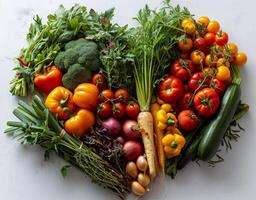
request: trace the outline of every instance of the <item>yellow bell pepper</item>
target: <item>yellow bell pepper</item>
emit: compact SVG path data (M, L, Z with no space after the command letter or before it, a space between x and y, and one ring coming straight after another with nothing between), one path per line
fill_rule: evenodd
M163 130L169 127L169 126L173 126L176 127L177 125L177 120L176 116L172 113L170 112L172 109L170 104L164 104L160 107L162 108L157 112L157 118L158 122L157 127L161 130Z
M185 144L185 139L182 135L176 134L168 134L162 139L162 143L164 147L165 156L168 158L171 158L179 155L181 151Z

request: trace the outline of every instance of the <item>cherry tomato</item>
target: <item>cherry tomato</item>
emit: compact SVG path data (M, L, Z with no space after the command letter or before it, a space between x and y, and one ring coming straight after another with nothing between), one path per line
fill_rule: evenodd
M111 106L107 103L102 103L98 105L97 113L98 115L101 119L105 119L109 118L112 114L112 110Z
M236 56L238 52L238 48L236 44L234 43L228 43L226 49L227 47L227 51L231 54L231 56L235 57Z
M220 80L221 81L227 81L231 76L231 74L229 68L225 66L221 66L217 68L217 71L216 78Z
M189 79L190 78L194 71L194 67L193 63L189 60L184 60L180 59L179 61L176 61L171 65L170 70L171 75L180 79L183 81L185 81Z
M128 103L125 108L126 114L127 116L133 119L137 119L136 118L138 115L140 111L140 107L139 107L138 103L132 101Z
M124 104L123 104L119 102L118 103L114 103L112 109L114 118L119 119L123 117L125 113L125 108Z
M172 76L168 76L161 82L158 89L159 97L161 99L165 102L168 103L175 103L178 99L182 97L183 93L183 85L181 80L177 78Z
M211 80L210 77L206 77L203 72L198 72L194 74L193 75L190 79L188 83L188 85L191 91L194 92L196 90L210 86L209 85Z
M190 55L188 52L180 52L179 55L180 58L183 59L189 59Z
M210 19L206 16L202 16L198 18L197 22L200 24L205 26L206 27L207 27L210 21Z
M240 65L244 65L247 61L247 57L245 53L241 52L239 52L235 57L235 62L234 60L235 64Z
M91 83L97 86L97 88L101 91L105 89L106 87L106 80L103 74L101 73L97 73L93 75Z
M114 93L111 91L113 90L107 89L103 90L98 96L98 102L100 103L110 100L114 98Z
M205 40L208 46L210 46L214 44L215 40L215 34L213 33L206 33L204 37Z
M129 94L127 90L125 89L119 89L115 92L114 96L115 98L120 100L122 102L127 102L129 98Z
M195 39L194 42L194 46L195 48L203 51L203 49L204 51L207 46L207 44L204 38L200 37L199 37Z
M205 88L196 93L196 94L194 98L194 104L195 108L199 115L200 115L207 118L213 116L216 112L220 104L220 100L218 95L214 89L210 88Z
M186 23L184 27L184 31L188 34L193 34L195 32L196 28L195 24L193 23L195 22L189 22L187 23Z
M219 31L221 32L218 32L215 36L215 40L216 44L220 46L225 46L223 45L227 44L229 38L227 33L225 32Z
M203 63L205 56L205 55L202 51L198 50L194 50L191 54L190 57L192 61L195 65L199 65Z
M183 130L187 131L191 131L196 128L196 127L199 123L199 120L195 113L191 110L184 110L180 112L178 116L178 121L179 125Z
M230 67L230 64L228 60L224 58L219 58L216 65L217 67L222 66Z
M193 46L193 42L191 38L187 37L185 37L185 38L178 41L178 48L183 51L189 51Z
M178 102L179 108L182 110L189 109L193 107L193 93L189 92L186 92Z
M216 66L217 60L218 62L218 57L217 56L212 54L208 54L205 58L204 63L205 61L205 63L208 67L212 67Z
M219 30L220 29L220 25L217 21L213 20L214 21L210 21L207 27L208 32L213 33L217 33Z
M194 22L192 18L188 18L183 20L182 21L181 26L184 28L185 27L187 23L194 23Z
M214 89L215 89L215 90L219 96L219 97L223 96L224 93L226 88L225 84L221 81L215 78L215 79L212 80L210 84L210 87Z
M208 75L212 77L215 77L216 75L216 68L210 67L206 67L208 68L204 68L203 71L204 75Z

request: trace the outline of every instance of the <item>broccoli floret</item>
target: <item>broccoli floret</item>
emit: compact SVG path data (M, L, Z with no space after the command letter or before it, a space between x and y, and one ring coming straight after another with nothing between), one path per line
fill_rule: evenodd
M86 82L90 82L92 74L91 70L89 68L85 68L79 64L75 64L71 66L70 66L67 72L68 73L65 73L62 79L62 80L64 87L65 87L71 90L74 90L76 86L80 84L81 83Z
M93 71L97 71L100 64L100 56L98 48L98 46L95 42L91 41L82 38L80 39L68 42L65 46L65 51L59 53L55 59L54 64L64 73L66 73L63 78L63 81L64 86L69 85L68 89L73 88L82 82L90 81L91 76ZM78 71L80 72L76 72L75 69ZM85 76L84 78L81 76ZM66 84L64 84L65 81ZM73 84L70 83L73 82Z

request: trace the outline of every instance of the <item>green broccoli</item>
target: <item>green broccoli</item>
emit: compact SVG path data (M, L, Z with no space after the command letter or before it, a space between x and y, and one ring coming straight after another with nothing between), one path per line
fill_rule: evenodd
M100 64L100 54L98 49L98 45L94 42L82 38L80 39L68 42L65 46L65 51L59 53L56 57L54 62L57 67L65 74L62 79L63 85L69 89L74 89L79 83L91 81L90 80L93 72L97 71Z

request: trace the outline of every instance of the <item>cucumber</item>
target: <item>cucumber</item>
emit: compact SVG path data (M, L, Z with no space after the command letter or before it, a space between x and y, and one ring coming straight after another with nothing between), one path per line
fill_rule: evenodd
M199 144L197 153L197 157L202 160L206 161L211 159L216 153L218 149L222 139L226 131L230 124L235 113L240 100L241 92L240 88L240 84L232 83L228 88L225 93L224 98L223 96L221 107L218 114L207 126L203 128L202 133L202 138Z

